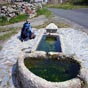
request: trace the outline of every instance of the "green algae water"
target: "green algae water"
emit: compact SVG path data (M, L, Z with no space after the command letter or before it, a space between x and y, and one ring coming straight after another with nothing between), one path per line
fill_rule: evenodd
M43 51L48 52L52 51L53 52L62 52L61 48L60 39L59 41L59 36L54 36L48 35L50 36L46 35L43 35L43 36L37 48L38 51Z
M40 77L47 80L48 81L56 82L60 82L72 79L73 78L77 77L77 74L79 74L80 67L79 63L72 59L67 58L65 59L59 59L61 60L55 59L48 59L50 58L46 59L34 58L26 58L24 61L25 65L31 72Z

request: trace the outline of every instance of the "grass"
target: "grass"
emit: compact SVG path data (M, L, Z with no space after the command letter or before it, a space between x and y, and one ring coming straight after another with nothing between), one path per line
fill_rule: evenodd
M0 51L3 47L3 43L7 40L13 35L18 33L18 30L21 28L10 28L6 29L1 29L0 33L1 32L5 31L3 32L5 32L9 30L11 31L9 32L8 33L1 36L0 37Z
M26 20L28 17L27 15L23 14L19 15L15 17L12 17L9 21L9 23L14 23Z
M49 5L48 3L47 7L51 8L55 8L66 9L75 9L84 8L88 8L88 6L84 5L86 6L80 5L75 5L67 3L65 4L58 4L57 5L55 4L56 5L52 4Z
M52 16L51 10L50 12L47 8L38 8L37 12L37 16L42 15L44 15L49 18L50 17Z
M44 28L51 22L46 21L48 22L45 22L44 24L37 26L33 26L33 27L38 29L43 28Z
M9 24L16 23L21 21L25 21L28 17L27 15L23 14L19 15L16 15L18 16L12 17L9 21L5 18L7 17L0 17L0 26L8 25Z
M70 25L62 22L59 22L55 24L59 27L57 28L66 28L70 27Z
M43 24L38 26L33 26L33 27L38 29L43 28L44 28L51 23L55 23L58 27L59 28L66 28L70 27L70 25L60 22L56 23L58 22L48 21Z
M0 32L4 32L11 31L14 29L12 28L0 28Z
M10 32L1 36L0 37L0 41L3 40L3 41L8 39L9 38L14 34L16 34L18 29L16 28L14 29Z
M4 17L0 17L0 26L2 26L15 23L23 21L24 21L29 17L25 14L20 14L22 15L18 15L14 17L13 17L8 21L6 17L2 16ZM44 15L49 18L50 16L51 18L52 14L47 8L38 8L37 12L37 16Z
M0 51L2 48L2 46L0 46Z

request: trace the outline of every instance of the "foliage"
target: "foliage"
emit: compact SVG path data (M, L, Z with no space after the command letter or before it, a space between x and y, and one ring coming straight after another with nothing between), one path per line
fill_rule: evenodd
M2 16L1 18L0 16L0 24L1 26L6 25L13 23L14 23L26 20L28 17L27 15L23 14L19 15L18 15L14 17L13 17L8 21L6 17Z
M40 15L45 15L47 17L51 17L52 13L46 8L39 8L37 9L37 13L38 17Z
M68 1L72 4L84 5L88 5L88 0L70 0Z
M38 26L33 26L33 27L38 29L43 28L44 28L51 23L55 23L58 27L59 28L67 28L71 26L67 24L62 22L58 22L48 21L43 24Z
M27 19L27 15L23 14L19 15L10 19L9 22L10 23L14 23L26 20Z
M0 19L0 25L6 24L7 22L7 17L3 16L1 16Z
M24 0L22 1L28 2L32 1L30 0Z
M0 46L0 51L2 48L2 46Z
M55 8L68 9L72 9L74 7L72 5L68 4L58 4L56 5L52 4L47 6L51 8Z
M47 7L51 8L55 8L68 9L75 9L84 8L88 8L88 6L84 5L75 5L68 3L64 4L60 4L54 5L55 4L47 5Z
M4 32L11 31L14 29L12 28L0 28L0 32Z
M12 35L17 33L17 29L15 28L10 28L11 31L12 29L12 31L8 33L1 36L0 37L0 41L3 40L3 41L11 37Z

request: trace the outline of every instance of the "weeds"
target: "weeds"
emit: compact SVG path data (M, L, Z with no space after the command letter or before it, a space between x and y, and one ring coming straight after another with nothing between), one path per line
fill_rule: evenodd
M70 27L70 25L60 22L47 21L47 22L44 23L44 24L37 26L33 26L33 27L38 29L43 28L45 28L48 24L53 23L55 23L58 27L59 28L66 28Z
M88 8L88 6L79 5L75 5L67 3L63 4L56 4L58 5L54 4L56 5L52 4L46 6L50 8L54 8L67 9L75 9L84 8Z
M12 36L12 35L17 33L17 29L13 29L12 31L8 33L1 36L0 35L0 40L6 40Z
M38 8L37 12L37 16L41 15L45 15L47 17L51 17L52 15L52 13L46 8Z

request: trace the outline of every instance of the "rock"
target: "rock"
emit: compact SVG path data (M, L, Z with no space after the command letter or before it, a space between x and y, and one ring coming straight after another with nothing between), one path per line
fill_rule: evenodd
M36 10L36 8L37 7L32 4L30 4L26 2L21 2L23 3L16 3L16 5L10 5L7 7L8 6L3 6L1 7L1 11L0 11L2 15L2 16L6 16L10 18L9 19L13 17L14 16L18 15L19 14L25 14L25 12L29 15L31 14L30 18L31 18L37 15L35 14L36 12L35 8ZM26 6L28 9L25 9ZM25 10L26 10L27 11L25 11Z
M2 13L0 15L2 16L6 16L6 14Z
M49 33L56 32L57 32L58 27L53 23L50 23L46 28L46 32L51 32Z
M15 5L10 6L14 9L18 8L15 6L17 5Z
M15 9L9 7L7 8L9 12L10 13L11 13L15 11Z
M2 6L1 10L2 8L2 10L7 9L7 6Z
M0 10L2 11L0 12L5 14L6 11L4 10Z

